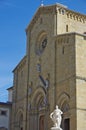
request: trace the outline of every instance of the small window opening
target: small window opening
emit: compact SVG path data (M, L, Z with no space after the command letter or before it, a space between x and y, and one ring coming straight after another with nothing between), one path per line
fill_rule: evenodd
M86 32L83 33L86 35Z
M63 16L65 12L63 9L62 12Z
M66 32L68 32L68 25L66 25Z
M62 54L64 54L64 49L65 47L63 45L62 50Z
M1 111L1 115L6 116L7 115L7 111Z

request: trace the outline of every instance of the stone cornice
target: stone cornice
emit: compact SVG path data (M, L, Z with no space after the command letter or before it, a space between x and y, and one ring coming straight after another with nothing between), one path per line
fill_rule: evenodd
M56 5L44 6L40 6L33 17L30 23L27 27L26 30L26 34L29 29L30 31L40 16L40 14L44 14L51 13L49 14L53 13L56 14L54 13L59 13L63 15L63 14L67 16L67 18L69 18L85 23L86 21L86 15L80 13L70 10L65 6L60 4L54 4Z
M40 16L40 14L45 14L50 13L48 14L54 13L55 15L56 11L57 13L59 8L63 8L64 9L68 7L65 6L60 4L56 4L54 5L44 6L40 6L33 17L30 23L25 30L26 30L26 34L29 28L30 31L31 29L36 22Z
M76 76L76 79L80 80L84 80L86 83L86 77Z
M55 36L53 36L57 39L59 38L57 37L67 36L74 35L78 35L84 37L86 37L86 34L82 34L75 32L66 32L68 33L59 34Z
M86 111L86 109L84 108L77 108L77 110L84 111Z
M71 32L69 33L59 34L55 36L54 35L55 41L55 42L61 45L72 45L76 42L71 42L71 38L73 37L73 41L76 37L76 35L83 37L85 40L86 36L85 34L80 34L75 32Z
M84 23L86 22L86 15L82 14L78 12L72 11L68 9L66 9L66 12L67 18L73 19Z
M86 15L84 14L80 14L82 13L78 12L68 9L66 9L67 13L71 13L75 15L80 15L78 16L85 17L86 19Z
M64 15L66 15L67 18L71 19L84 23L86 23L86 15L84 14L82 14L78 12L76 12L67 8L59 7L58 6L57 11L58 13Z

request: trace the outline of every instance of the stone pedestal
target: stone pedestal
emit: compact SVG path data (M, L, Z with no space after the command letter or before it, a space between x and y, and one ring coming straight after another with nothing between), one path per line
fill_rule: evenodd
M58 127L51 127L51 130L62 130L62 128Z

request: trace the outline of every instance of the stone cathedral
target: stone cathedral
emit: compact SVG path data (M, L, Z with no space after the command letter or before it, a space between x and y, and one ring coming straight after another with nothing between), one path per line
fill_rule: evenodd
M70 10L66 6L59 4L44 6L40 6L29 24L26 29L27 42L26 49L26 54L15 68L13 71L14 76L13 85L13 98L12 111L11 130L50 130L53 124L50 118L50 114L54 109L57 104L63 112L62 118L62 122L61 126L63 130L86 130L86 15Z

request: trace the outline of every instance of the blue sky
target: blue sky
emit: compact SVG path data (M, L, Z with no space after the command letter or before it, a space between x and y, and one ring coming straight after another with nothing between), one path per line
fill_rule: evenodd
M7 88L12 86L13 82L13 76L12 71L18 63L23 57L25 55L26 47L26 38L25 29L31 20L35 12L40 5L41 4L41 0L0 0L0 101L7 101ZM60 3L68 6L69 9L86 14L86 0L44 0L44 5L54 4L56 3Z

